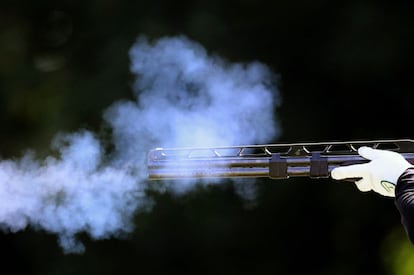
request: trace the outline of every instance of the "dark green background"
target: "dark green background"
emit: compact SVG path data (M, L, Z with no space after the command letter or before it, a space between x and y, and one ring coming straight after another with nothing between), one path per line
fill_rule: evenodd
M130 73L128 52L138 35L144 34L151 38L182 34L202 44L211 53L219 55L231 62L248 62L256 60L266 64L278 75L282 105L275 111L282 128L282 136L273 142L319 141L414 137L413 116L413 1L289 1L285 0L193 1L68 1L3 1L0 5L0 152L3 159L20 157L27 148L35 149L40 155L48 153L50 141L56 133L77 131L83 127L98 132L102 131L101 113L116 100L132 98L131 85L134 78ZM25 274L398 274L414 256L399 220L399 215L391 200L372 193L359 193L352 184L335 182L330 180L291 179L283 181L259 180L256 184L258 192L256 201L245 201L239 197L230 183L196 189L180 197L169 194L150 193L157 203L151 212L136 214L136 231L122 239L92 241L85 235L86 252L82 255L64 255L56 242L56 236L28 228L24 232L12 233L6 231L0 235L1 267Z

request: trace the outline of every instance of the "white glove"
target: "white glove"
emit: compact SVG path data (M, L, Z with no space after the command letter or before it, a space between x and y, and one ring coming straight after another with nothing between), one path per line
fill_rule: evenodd
M331 173L332 178L339 180L349 178L363 178L355 183L359 190L365 192L372 190L384 196L395 197L395 188L398 179L405 170L412 166L403 156L395 152L370 148L371 147L362 147L357 151L362 157L371 161L367 163L334 168Z

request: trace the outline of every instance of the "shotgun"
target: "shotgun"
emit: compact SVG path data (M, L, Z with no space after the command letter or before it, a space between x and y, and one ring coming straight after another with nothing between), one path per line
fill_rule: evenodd
M382 140L338 142L275 144L216 147L158 148L151 150L148 154L147 164L148 172L148 178L152 180L215 178L267 177L273 179L285 179L293 177L328 178L335 167L347 165L365 163L369 161L359 156L357 150L362 146L367 146L377 149L394 151L403 155L410 163L414 165L414 140L406 139L398 139L396 140Z

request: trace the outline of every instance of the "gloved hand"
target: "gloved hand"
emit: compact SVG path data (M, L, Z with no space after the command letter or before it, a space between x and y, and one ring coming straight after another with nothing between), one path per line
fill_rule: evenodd
M403 156L395 152L370 148L371 147L362 147L357 151L362 157L372 161L362 164L358 164L340 167L333 169L331 173L332 178L339 180L349 178L363 178L355 183L359 190L365 192L372 190L382 195L390 197L395 197L395 187L398 179L403 172L408 168L412 166Z

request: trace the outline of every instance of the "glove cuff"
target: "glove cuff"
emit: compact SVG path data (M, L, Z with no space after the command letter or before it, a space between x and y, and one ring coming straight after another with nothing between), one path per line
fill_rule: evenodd
M400 167L400 169L396 170L395 181L392 182L396 185L398 185L398 184L404 176L408 173L414 174L414 166L407 162L407 164Z

